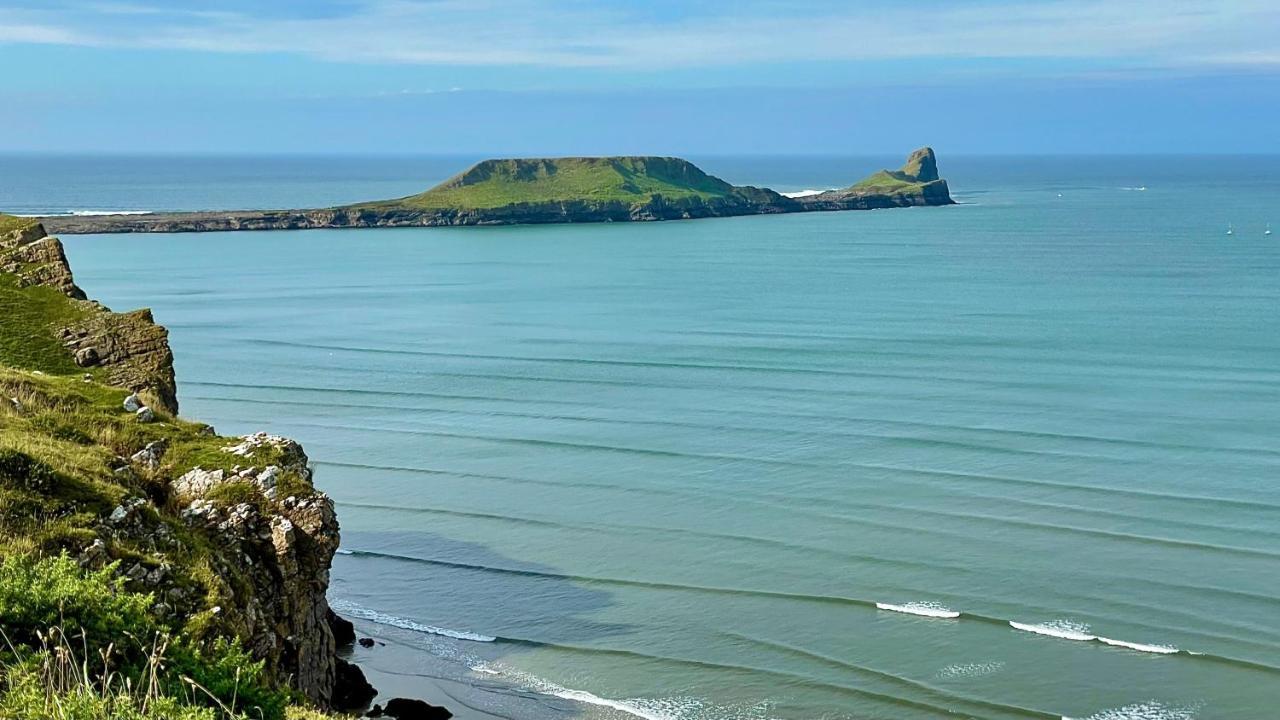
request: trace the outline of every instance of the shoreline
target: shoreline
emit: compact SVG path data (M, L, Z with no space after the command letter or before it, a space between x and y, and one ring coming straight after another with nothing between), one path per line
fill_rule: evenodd
M134 211L110 214L30 216L44 225L50 234L63 235L151 233L193 233L290 230L461 227L610 223L617 222L655 222L816 212L834 212L919 207L938 207L957 204L945 190L937 196L850 195L828 200L819 195L785 198L787 202L758 205L718 205L707 203L691 205L668 205L661 202L638 205L611 203L594 206L576 201L475 210L378 210L347 208L308 210L281 210L153 212Z

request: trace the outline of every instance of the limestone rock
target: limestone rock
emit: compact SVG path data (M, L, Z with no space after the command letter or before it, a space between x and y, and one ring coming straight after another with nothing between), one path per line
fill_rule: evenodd
M0 236L0 271L16 275L20 286L41 286L53 288L82 303L83 317L61 331L60 338L80 367L102 367L105 371L103 379L113 385L141 392L149 404L176 415L178 411L172 356L168 343L167 330L156 324L148 309L122 314L112 312L98 303L87 301L85 293L76 285L61 242L56 238L47 236L43 223L33 223Z
M138 422L143 423L152 423L155 419L155 413L151 408L144 406L137 410L135 414Z
M210 489L224 482L227 474L222 470L207 470L197 467L180 476L173 484L172 488L175 496L181 500L199 499L206 495Z
M126 412L136 412L144 405L136 392L130 394L123 402L123 407Z
M156 469L167 448L165 442L161 441L154 441L149 443L141 450L133 454L130 458L131 461L145 466L149 469Z

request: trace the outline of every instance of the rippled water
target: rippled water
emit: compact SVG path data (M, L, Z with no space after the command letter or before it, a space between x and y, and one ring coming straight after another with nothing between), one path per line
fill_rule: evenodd
M68 238L80 284L114 307L149 305L173 333L184 412L233 433L263 428L302 439L316 463L317 481L337 499L345 533L332 594L348 613L375 623L392 646L422 650L398 670L468 682L458 701L522 717L767 718L1262 718L1280 707L1280 240L1261 235L1265 221L1280 221L1280 179L1253 166L1247 193L1233 180L1238 161L1171 157L1136 168L1126 159L942 159L962 207L749 218L659 224ZM817 161L726 161L707 170L789 189L832 184L840 168Z

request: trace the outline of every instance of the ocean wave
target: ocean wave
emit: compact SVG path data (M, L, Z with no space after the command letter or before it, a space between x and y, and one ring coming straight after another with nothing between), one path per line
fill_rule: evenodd
M1098 639L1096 635L1089 634L1089 625L1067 620L1055 620L1047 623L1038 624L1021 623L1009 620L1009 625L1018 630L1074 641L1093 641Z
M1021 623L1010 621L1010 626L1023 631L1074 641L1098 642L1108 645L1143 652L1162 654L1175 654L1181 651L1173 646L1132 642L1114 639L1091 634L1088 625L1068 620L1056 620L1047 623L1039 624Z
M499 664L488 662L480 662L469 667L473 672L500 677L534 692L580 703L610 709L645 720L689 720L694 718L713 717L717 720L762 720L768 715L768 704L760 703L740 708L724 707L713 707L701 699L690 697L634 698L618 700L602 697L588 691L568 688L539 677Z
M953 619L959 617L961 613L950 609L940 604L932 602L910 602L903 604L893 604L876 602L875 605L877 609L915 615L927 617Z
M372 610L347 601L335 600L330 603L336 612L380 624L423 633L476 642L494 642L498 639L493 636L484 635L467 631L456 630L423 624L410 620Z
M793 198L807 197L821 194L836 189L834 188L830 188L825 190L813 189L808 189L797 191L779 193L782 195L789 198Z
M1112 639L1104 637L1097 637L1098 641L1109 645L1126 648L1138 651L1162 654L1174 654L1179 652L1178 648L1172 646L1136 643Z
M14 214L19 217L85 217L118 215L146 215L153 214L153 211L147 210L66 210L68 211L40 213L30 213Z
M1154 700L1101 711L1080 720L1194 720L1197 710L1193 707L1173 707ZM1064 716L1062 720L1073 720L1073 718Z

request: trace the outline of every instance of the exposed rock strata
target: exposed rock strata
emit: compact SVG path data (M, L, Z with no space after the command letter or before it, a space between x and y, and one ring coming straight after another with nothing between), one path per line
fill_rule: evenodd
M21 286L43 286L52 288L81 303L85 312L82 320L59 331L61 339L79 366L87 368L102 368L108 383L141 393L147 404L173 414L178 412L172 353L168 344L168 332L164 327L156 324L149 310L144 309L126 313L115 313L98 303L86 300L86 295L75 283L62 243L55 237L48 236L42 223L32 224L0 236L0 270L14 275Z

